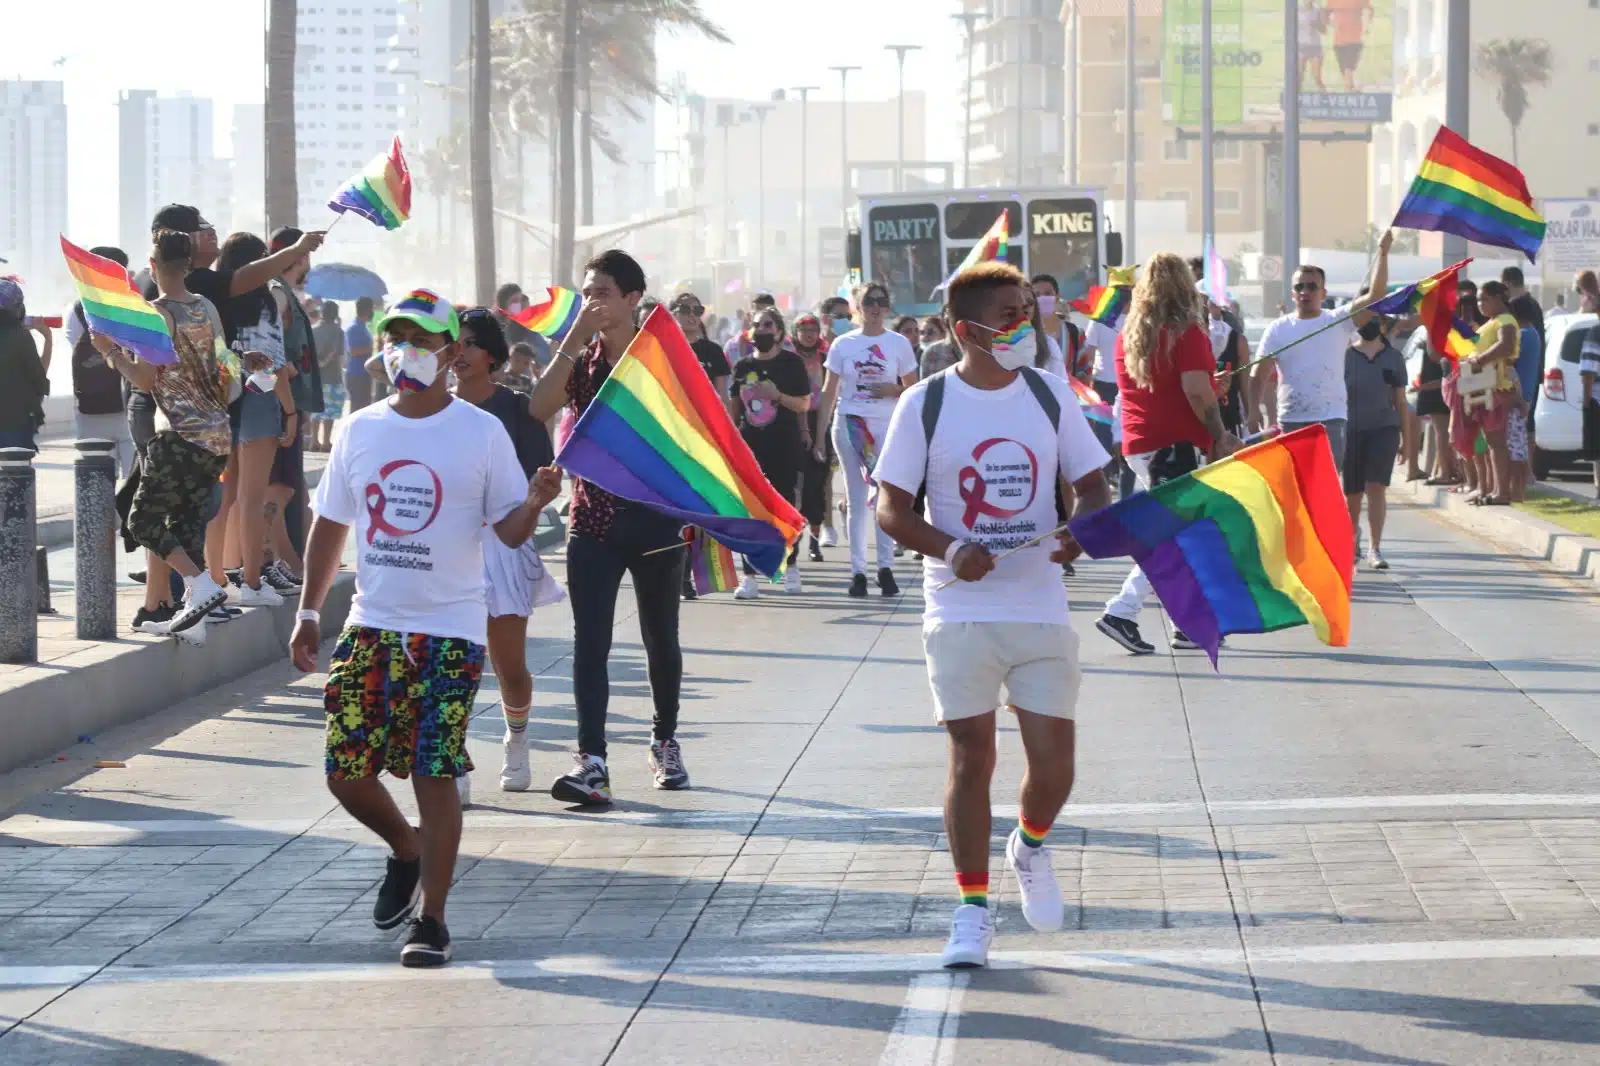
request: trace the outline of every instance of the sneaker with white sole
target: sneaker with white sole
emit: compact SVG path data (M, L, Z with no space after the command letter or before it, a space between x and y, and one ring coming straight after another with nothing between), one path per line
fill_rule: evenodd
M207 573L202 573L190 580L188 596L184 604L167 624L164 633L176 635L198 625L203 625L207 614L213 609L223 604L227 598L226 590L214 582Z
M470 774L460 774L454 778L461 809L466 810L472 805L472 790Z
M241 607L273 607L280 606L285 602L281 594L263 579L262 583L258 588L245 585L240 588L238 603Z
M443 966L451 960L453 954L449 932L444 923L425 915L413 921L407 940L401 951L401 965L410 968L429 968Z
M609 775L605 760L600 757L578 753L575 758L575 764L569 772L556 780L551 789L552 798L564 802L582 805L607 805L612 803Z
M752 600L760 597L760 579L754 575L745 575L738 588L734 592L734 598L740 600Z
M1143 639L1138 626L1135 622L1107 614L1100 617L1096 622L1097 629L1128 651L1136 655L1154 654L1155 647Z
M942 966L949 969L981 968L987 965L988 953L994 937L992 916L988 908L972 904L964 904L957 907L954 913L950 935L942 955Z
M526 732L513 732L508 730L503 737L504 764L500 779L500 790L510 792L518 792L527 791L531 786L531 772Z
M1200 645L1180 629L1174 629L1172 639L1172 647L1177 650L1198 650ZM1226 641L1224 637L1218 637L1218 648L1226 647Z
M261 571L261 579L263 584L270 587L281 595L286 595L299 590L300 586L282 567L281 563L276 562L271 565L263 567Z
M1389 565L1383 557L1378 549L1374 548L1367 554L1367 562L1370 569L1377 571L1389 570Z
M835 547L839 543L833 524L823 525L818 542L821 547Z
M196 647L204 647L207 637L207 620L203 617L201 621L180 631L170 632L169 634L181 642Z
M690 780L684 764L680 746L674 738L663 741L652 741L649 754L649 764L653 775L654 787L660 790L681 790L689 787Z
M133 630L154 635L165 635L166 626L177 613L177 607L171 604L163 603L153 610L142 607L138 608L131 624Z
M1031 927L1039 932L1052 932L1061 929L1064 918L1064 907L1060 888L1054 873L1049 850L1043 847L1033 848L1021 841L1020 829L1014 828L1007 842L1006 859L1017 880L1022 912Z
M791 565L786 571L783 584L784 593L799 593L804 590L800 573L796 566Z

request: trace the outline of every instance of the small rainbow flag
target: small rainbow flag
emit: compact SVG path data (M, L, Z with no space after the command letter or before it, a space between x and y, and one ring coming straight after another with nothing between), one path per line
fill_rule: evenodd
M581 309L581 297L571 290L554 286L546 288L543 302L532 303L521 311L514 313L502 311L511 319L546 338L558 340L564 338L575 322Z
M327 205L336 212L354 212L387 230L396 230L408 219L411 205L411 180L398 135L395 135L388 154L375 157L362 172L352 178L334 194Z
M85 318L91 331L110 337L120 346L155 366L178 362L169 325L165 317L134 290L125 267L74 245L62 235L60 241L68 269L80 297Z
M846 436L861 462L864 479L869 489L869 504L876 505L877 482L873 478L876 466L878 446L870 427L864 417L859 415L845 415Z
M1313 425L1243 449L1229 457L1069 523L1072 533L1092 558L1131 556L1141 567L1177 627L1207 651L1214 665L1222 635L1268 632L1309 623L1323 643L1343 648L1348 641L1355 536L1324 426Z
M1476 350L1477 333L1469 324L1456 316L1458 297L1457 274L1472 261L1470 257L1415 283L1403 287L1368 305L1367 309L1375 313L1398 316L1419 315L1426 329L1430 344L1436 352L1454 361L1472 356Z
M1092 286L1084 298L1072 302L1070 306L1090 319L1114 329L1120 329L1124 317L1131 302L1131 289L1124 286Z
M1069 386L1077 398L1081 410L1087 419L1107 425L1111 425L1113 418L1111 406L1103 401L1097 392L1090 386L1076 377L1068 377Z
M1523 174L1515 166L1476 148L1447 127L1440 127L1393 222L1394 227L1446 232L1492 246L1520 249L1532 262L1541 248L1547 225L1534 208Z
M694 588L699 596L732 590L741 582L733 555L729 549L697 527L687 527L693 532L689 534L689 564Z
M956 275L962 271L989 260L1007 260L1009 252L1009 208L1005 208L986 233L969 251L964 259L939 287L939 289L947 288Z
M578 421L556 460L563 468L605 490L702 528L769 578L781 572L789 546L800 537L805 520L768 482L666 306L657 306Z

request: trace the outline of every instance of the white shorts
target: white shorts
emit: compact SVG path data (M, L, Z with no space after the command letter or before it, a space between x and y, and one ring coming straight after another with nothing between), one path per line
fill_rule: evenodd
M488 525L481 539L489 617L515 616L528 617L535 608L558 602L566 597L565 590L544 565L531 538L518 548L508 548Z
M1003 702L1027 711L1050 717L1072 720L1081 679L1078 655L1079 637L1069 625L1017 622L956 622L935 624L924 629L923 642L937 719L940 723L979 716L996 710ZM1000 700L1002 686L1007 696Z

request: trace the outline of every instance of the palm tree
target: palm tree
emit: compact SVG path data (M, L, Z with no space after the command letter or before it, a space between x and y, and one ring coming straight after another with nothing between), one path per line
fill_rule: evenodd
M1548 86L1552 77L1552 56L1550 44L1543 39L1508 38L1487 41L1477 47L1474 66L1477 75L1495 87L1500 108L1510 123L1513 163L1518 164L1518 132L1530 106L1529 88Z
M266 164L265 185L265 214L268 233L282 226L297 226L298 191L296 172L295 92L296 32L296 0L270 0L269 17L265 45L266 78L263 132Z

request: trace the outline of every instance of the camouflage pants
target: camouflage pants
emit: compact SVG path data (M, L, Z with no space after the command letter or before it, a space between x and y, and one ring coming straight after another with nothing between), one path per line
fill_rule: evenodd
M164 559L180 548L198 565L204 566L206 515L213 489L227 464L227 455L219 456L166 430L150 438L142 463L140 481L133 498L127 524L128 531L138 543Z

